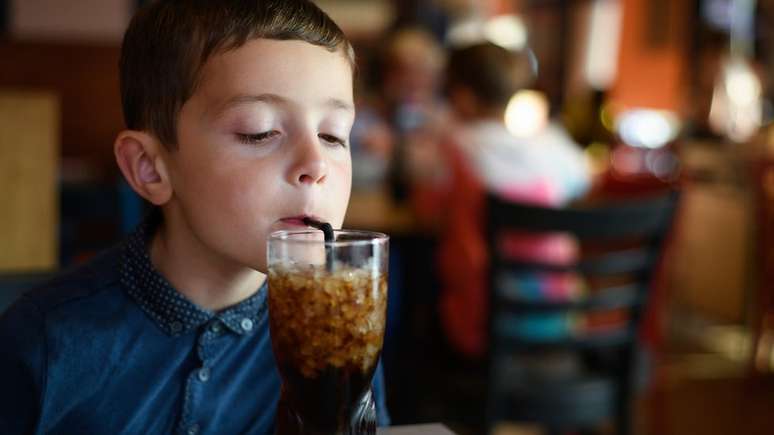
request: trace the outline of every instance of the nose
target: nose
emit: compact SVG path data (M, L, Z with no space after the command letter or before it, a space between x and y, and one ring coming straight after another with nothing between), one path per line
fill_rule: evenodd
M320 184L324 182L328 174L328 162L321 145L315 135L299 141L295 151L294 162L290 171L289 176L291 183L299 186Z

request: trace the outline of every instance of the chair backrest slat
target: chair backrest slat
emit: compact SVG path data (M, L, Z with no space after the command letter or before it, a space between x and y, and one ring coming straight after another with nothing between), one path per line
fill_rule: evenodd
M572 233L580 239L610 239L642 236L657 232L669 225L671 214L676 198L676 192L659 197L592 208L562 209L546 208L524 205L516 205L493 195L488 197L489 222L491 227L502 229L523 230L535 232L565 232Z
M629 284L604 288L593 295L570 301L561 301L539 300L526 301L508 296L515 293L515 288L518 284L510 276L501 276L497 279L501 280L499 284L502 294L499 309L511 312L545 312L609 310L632 307L642 303L642 294L646 289L640 284Z
M513 353L504 349L517 349L521 353L527 353L536 351L573 350L582 350L620 346L629 343L637 337L637 330L631 327L600 331L592 333L582 338L572 337L562 337L551 339L532 339L528 337L520 336L513 331L512 325L507 318L502 318L495 325L495 329L499 331L497 339L493 341L494 348L491 353L505 358ZM497 360L491 363L497 364Z
M527 271L548 273L553 272L562 272L577 271L584 274L601 276L628 273L636 273L649 270L658 259L650 245L642 248L626 249L582 259L578 264L551 264L539 262L532 262L521 259L516 260L507 258L499 258L500 266L515 273Z
M612 275L628 273L638 273L649 270L654 267L658 259L658 253L654 251L653 246L647 246L643 248L621 250L599 256L592 257L587 259L582 259L578 266L578 270L585 275L593 275L597 276L606 275Z

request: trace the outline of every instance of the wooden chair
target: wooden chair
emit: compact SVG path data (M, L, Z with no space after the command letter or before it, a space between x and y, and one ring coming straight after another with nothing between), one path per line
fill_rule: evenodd
M643 310L677 202L677 193L671 193L658 197L581 209L550 209L509 203L494 196L488 197L487 235L491 258L490 374L488 391L487 424L489 428L502 421L537 422L555 434L567 429L584 430L596 427L607 421L613 421L618 434L630 434L633 393L633 371ZM503 254L502 239L509 232L548 234L559 232L574 236L581 248L577 261L560 265L542 263L523 258L516 260ZM552 300L519 297L519 285L528 274L543 276L568 272L577 274L586 290L580 296L559 300ZM519 327L519 320L549 318L583 319L601 313L617 313L620 322L602 328L583 330L569 329L566 333L541 336ZM524 361L531 361L546 372L538 376L525 368ZM550 371L547 366L561 366L563 358L577 367ZM546 355L559 355L558 360L541 362Z
M57 265L58 247L57 238L58 204L56 176L57 175L59 142L58 135L60 111L57 95L45 92L0 90L0 274L53 268Z

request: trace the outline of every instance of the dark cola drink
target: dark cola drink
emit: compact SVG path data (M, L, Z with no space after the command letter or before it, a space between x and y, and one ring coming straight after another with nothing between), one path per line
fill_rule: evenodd
M276 417L277 435L370 435L376 433L376 411L371 389L371 381L381 352L385 323L387 287L386 274L375 273L371 270L345 267L332 271L320 266L295 266L291 268L275 265L269 269L269 307L272 345L282 380L282 389Z

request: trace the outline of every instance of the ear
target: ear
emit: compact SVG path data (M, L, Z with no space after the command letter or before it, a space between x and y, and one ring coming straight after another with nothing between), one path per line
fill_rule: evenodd
M159 206L166 204L171 199L173 191L163 155L165 151L161 143L152 135L141 131L125 130L118 134L114 146L114 153L119 167L130 186L141 196L153 204Z

